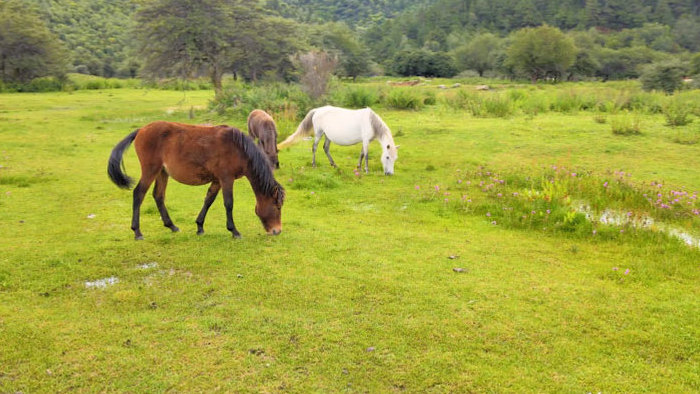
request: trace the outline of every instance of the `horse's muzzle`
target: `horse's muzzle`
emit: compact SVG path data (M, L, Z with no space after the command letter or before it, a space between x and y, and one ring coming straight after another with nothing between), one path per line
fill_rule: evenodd
M271 229L268 233L268 235L279 235L281 232L282 231L280 227L279 229L275 228L276 229Z

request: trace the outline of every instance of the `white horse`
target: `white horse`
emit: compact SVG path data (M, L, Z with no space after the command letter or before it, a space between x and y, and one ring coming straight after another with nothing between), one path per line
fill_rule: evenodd
M368 149L370 141L376 138L380 142L383 151L381 159L385 174L391 176L394 172L394 164L398 157L397 149L390 130L378 115L369 108L353 110L329 106L324 106L309 111L294 133L278 145L279 150L289 145L299 138L310 134L312 127L315 133L312 164L316 166L315 157L318 144L323 135L327 136L323 147L332 167L336 166L329 152L330 143L333 142L339 145L346 146L352 145L362 142L363 146L359 157L358 168L361 168L363 157L365 161L365 172L368 172Z

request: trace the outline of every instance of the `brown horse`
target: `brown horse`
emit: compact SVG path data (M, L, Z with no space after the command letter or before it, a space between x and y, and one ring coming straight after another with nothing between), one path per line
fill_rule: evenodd
M121 188L130 188L133 182L123 171L123 153L133 141L141 167L141 177L133 192L133 214L131 227L137 240L143 239L139 224L140 208L144 197L151 184L155 180L153 195L164 225L175 232L180 230L173 223L164 204L165 191L169 176L182 183L190 185L203 185L211 182L203 206L196 220L199 235L204 232L203 225L207 212L220 190L222 190L227 217L227 228L236 239L240 237L232 217L234 180L244 176L248 178L256 197L255 211L268 234L277 236L281 231L281 210L285 195L284 189L275 179L267 160L254 141L235 128L227 126L199 126L161 121L149 124L131 133L113 148L108 165L108 174L112 181Z
M279 165L277 145L277 132L275 123L272 117L266 112L259 109L255 109L250 114L247 122L249 135L254 139L258 140L258 144L266 154L273 168L279 169Z

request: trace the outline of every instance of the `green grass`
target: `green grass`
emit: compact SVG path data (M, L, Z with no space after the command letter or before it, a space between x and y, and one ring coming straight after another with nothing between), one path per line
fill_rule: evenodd
M117 188L106 178L106 161L113 146L135 128L157 119L235 125L245 130L245 117L229 118L205 110L213 94L209 91L175 92L124 88L67 93L0 94L0 392L113 391L170 391L543 392L696 392L700 390L699 251L660 231L590 224L572 212L577 200L653 217L698 236L700 225L692 212L699 204L685 195L684 205L667 211L642 197L658 187L667 203L673 192L700 190L699 145L678 143L679 132L694 133L697 122L670 129L661 113L637 111L643 134L620 137L585 111L515 111L506 118L478 117L440 103L413 112L374 107L393 131L400 146L394 177L382 176L376 141L370 145L370 175L352 173L360 147L330 147L339 169L332 169L320 153L317 168L311 168L310 141L303 141L280 152L281 168L275 176L288 189L281 236L267 237L253 211L254 197L246 179L235 183L234 219L244 238L234 241L226 229L221 197L212 206L205 225L207 233L198 238L194 222L207 189L170 182L166 202L180 234L163 227L150 194L142 208L143 241L136 242L130 229L131 193ZM138 178L138 164L132 148L125 154L126 173ZM104 288L87 288L84 282L116 277L119 282ZM569 88L546 87L553 96L571 97ZM291 133L296 125L285 121L279 129L283 136ZM533 209L535 221L520 222L521 214Z

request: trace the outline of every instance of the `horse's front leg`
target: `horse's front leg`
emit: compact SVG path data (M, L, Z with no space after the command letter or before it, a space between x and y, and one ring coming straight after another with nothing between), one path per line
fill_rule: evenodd
M197 234L200 235L204 233L203 225L208 211L210 207L214 201L221 187L219 181L214 181L210 186L205 197L204 204L196 220L196 222L198 229Z
M155 185L153 191L153 196L165 227L170 228L172 232L178 232L179 228L175 226L170 217L164 202L165 196L165 192L169 176L165 170L161 170L161 171L157 176L155 181Z
M328 138L327 134L326 137L323 148L329 160L332 167L337 167L332 158L329 151L330 146L331 142Z
M241 235L236 228L233 219L232 211L233 209L233 181L228 181L224 182L221 182L221 186L227 218L227 228L232 234L234 238L240 238Z
M362 160L362 155L364 156L365 160L365 172L368 173L369 173L368 158L369 160L368 154L368 150L369 142L363 142L362 153L360 160L360 165Z

